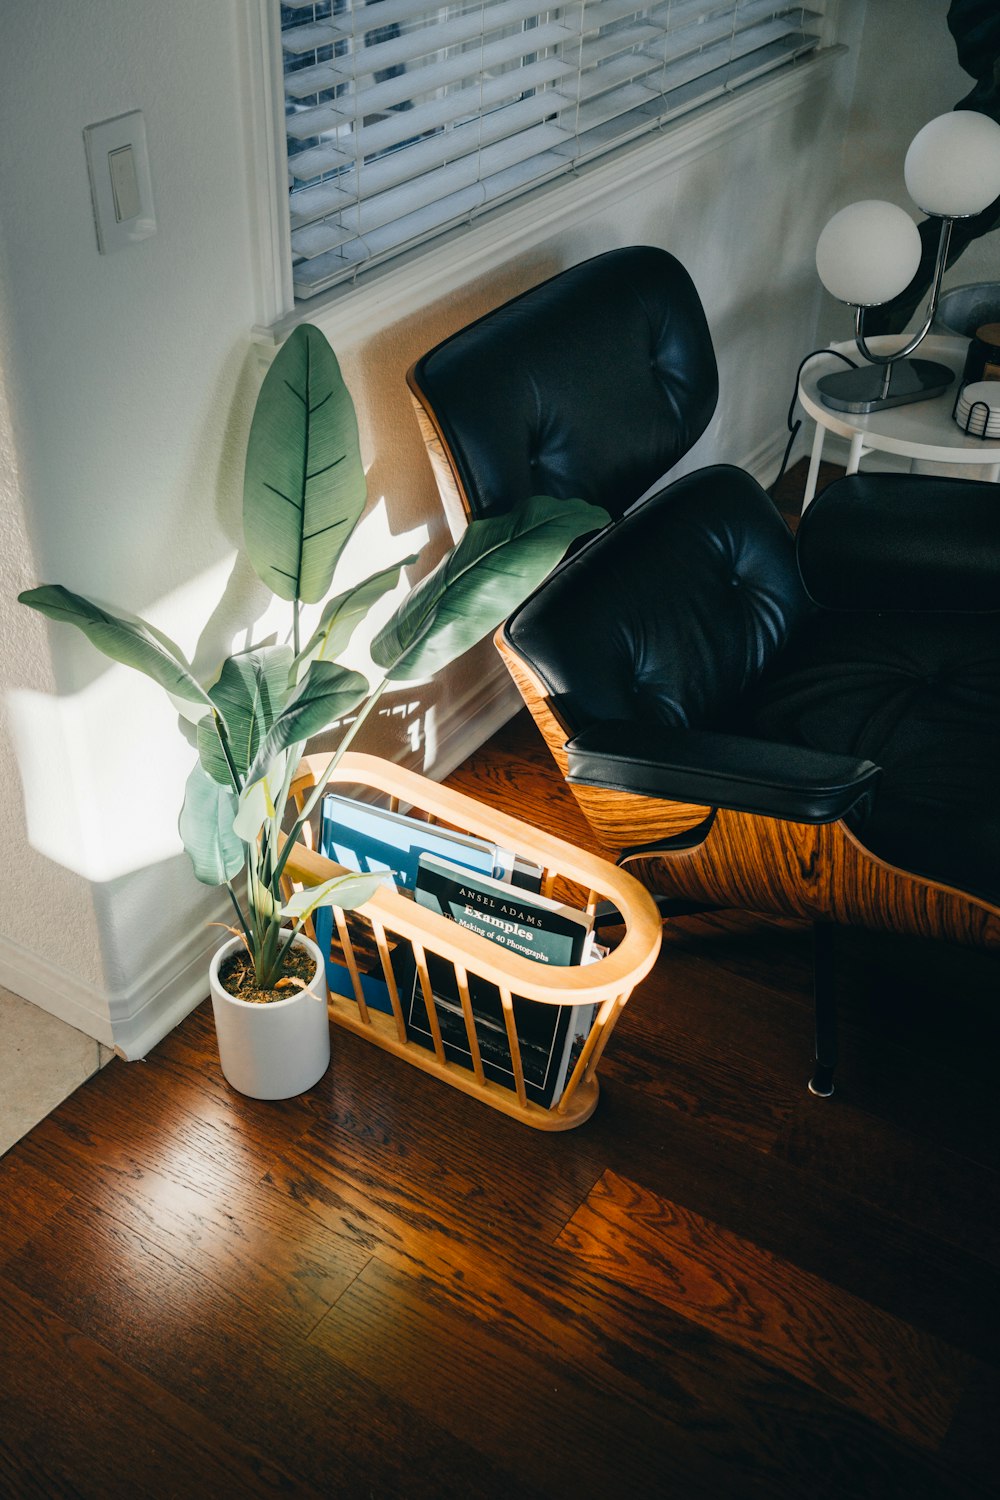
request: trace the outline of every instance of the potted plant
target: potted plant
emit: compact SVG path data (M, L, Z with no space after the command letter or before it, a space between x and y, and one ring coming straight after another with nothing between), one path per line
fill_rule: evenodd
M289 1097L314 1085L330 1060L322 956L301 930L313 911L324 904L352 910L370 898L380 877L345 875L285 898L281 881L289 852L343 753L391 684L427 678L485 637L539 583L575 538L606 523L606 512L580 501L534 497L502 517L473 521L458 542L401 602L370 644L371 659L382 675L373 683L335 659L372 606L397 584L409 556L328 599L304 642L303 608L326 599L338 559L367 504L355 408L331 348L317 328L300 324L277 353L261 386L248 438L244 490L244 533L248 558L265 586L292 606L288 641L255 646L225 658L213 682L203 685L176 647L139 618L122 618L56 584L26 590L19 599L52 619L74 624L105 654L148 675L164 687L196 730L198 759L187 781L178 829L199 881L226 887L233 907L235 935L213 959L210 978L223 1073L238 1090L259 1098ZM308 739L354 714L302 813L289 812L290 782Z

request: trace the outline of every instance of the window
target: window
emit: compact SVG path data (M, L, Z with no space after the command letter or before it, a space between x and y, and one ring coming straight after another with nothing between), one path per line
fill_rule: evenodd
M308 298L373 265L593 159L816 49L820 42L823 0L806 7L761 0L668 0L641 6L634 0L584 0L543 9L539 0L467 0L452 4L423 0L288 0L280 6L294 287L297 298Z

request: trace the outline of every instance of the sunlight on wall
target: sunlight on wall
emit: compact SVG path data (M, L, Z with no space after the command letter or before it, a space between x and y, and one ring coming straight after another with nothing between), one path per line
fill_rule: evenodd
M10 692L7 699L11 733L21 774L29 845L41 854L93 882L104 882L176 855L181 848L176 824L185 781L195 754L177 729L177 716L165 695L152 683L116 663L80 693L58 698L29 691Z
M397 534L392 533L385 496L381 496L367 511L355 529L338 564L330 591L334 595L360 582L365 578L403 558L421 551L429 541L429 527L425 524ZM371 677L371 664L367 648L373 636L413 586L415 567L404 571L395 590L383 598L357 630L342 658L345 663ZM322 605L304 613L304 626L309 630L322 611Z
M182 853L177 823L185 783L196 753L178 726L178 708L188 719L194 706L172 702L154 682L124 666L112 663L80 692L55 697L27 689L6 695L12 739L21 775L29 842L39 853L93 882L106 882ZM384 498L362 519L347 549L330 593L338 593L379 569L420 549L428 539L426 525L396 537L390 532ZM234 561L231 555L155 604L148 614L149 622L175 640L189 654L212 604L222 596ZM383 599L343 654L357 670L373 675L366 647L372 635L410 586L404 574L397 589ZM290 607L277 599L251 628L238 630L234 650L290 634ZM304 633L310 631L323 606L304 612ZM56 643L61 628L55 625L51 639Z

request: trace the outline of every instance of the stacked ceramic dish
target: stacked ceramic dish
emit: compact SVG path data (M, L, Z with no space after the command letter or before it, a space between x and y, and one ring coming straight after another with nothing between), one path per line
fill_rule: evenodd
M982 438L1000 439L1000 381L978 381L965 386L959 397L954 414L956 422L968 434Z

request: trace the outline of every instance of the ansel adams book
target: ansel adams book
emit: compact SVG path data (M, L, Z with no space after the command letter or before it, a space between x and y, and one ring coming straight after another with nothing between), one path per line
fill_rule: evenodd
M585 962L592 945L592 918L584 912L480 874L472 873L449 861L427 854L420 857L414 893L417 903L443 915L511 951L554 968ZM559 1098L574 1045L578 1048L581 1027L585 1036L593 1015L593 1006L551 1005L514 997L513 1008L527 1096L546 1108ZM480 1055L486 1077L513 1090L514 1074L499 991L493 984L469 974L469 993ZM428 952L427 963L435 1010L447 1059L471 1068L472 1056L454 968L446 961ZM424 1045L433 1046L423 987L416 975L406 1024L410 1038Z

